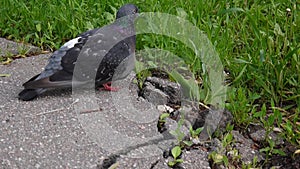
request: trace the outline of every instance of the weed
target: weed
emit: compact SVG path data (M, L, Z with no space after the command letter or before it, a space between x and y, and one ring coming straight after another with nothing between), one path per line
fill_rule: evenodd
M181 155L181 148L178 146L176 146L172 148L171 153L174 159L173 160L168 162L168 165L171 167L173 167L178 164L183 162L183 160L178 157Z

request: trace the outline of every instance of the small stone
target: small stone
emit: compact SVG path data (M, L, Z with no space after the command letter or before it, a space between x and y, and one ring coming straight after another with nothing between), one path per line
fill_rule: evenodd
M168 113L171 113L175 111L174 109L169 106L165 105L164 105L166 110L167 110Z
M165 109L165 105L157 105L157 108L160 113L164 113L166 110Z
M232 133L233 137L234 138L236 142L243 144L246 146L251 147L254 143L251 139L247 139L238 131L234 130L230 133Z
M261 129L256 131L252 133L250 133L250 135L251 139L252 139L256 142L261 142L265 141L266 132L265 129ZM275 132L270 132L268 136L270 140L271 139L274 140L276 145L280 145L284 144L284 143L283 139L278 136Z
M282 132L282 129L278 128L279 127L274 127L273 131L276 132Z
M155 105L164 105L168 103L168 99L169 99L168 95L163 92L160 90L155 88L151 83L147 82L145 82L145 87L143 89L143 97L150 102Z
M157 107L158 111L162 113L167 112L165 113L170 113L174 112L174 109L169 106L165 105L157 105Z
M147 77L146 81L145 79L145 83L147 82L151 84L156 88L160 90L170 97L168 98L168 102L174 104L180 104L181 100L181 88L180 84L173 82L167 79L164 79L156 77Z
M198 139L200 138L192 138L192 143L195 145L197 145L201 143L202 142Z
M211 168L209 163L208 156L208 152L204 151L200 149L198 150L183 151L182 155L183 163L179 165L183 168L187 168L185 169L191 168L195 168L196 166L202 169L209 169Z
M235 138L236 143L234 144L236 148L239 152L239 155L240 153L242 160L246 163L244 164L249 164L253 162L254 157L257 157L257 161L259 162L265 159L263 157L259 152L259 151L252 148L251 148L254 143L251 139L248 139L246 138L241 134L237 131L234 130L230 133L232 133L234 140Z

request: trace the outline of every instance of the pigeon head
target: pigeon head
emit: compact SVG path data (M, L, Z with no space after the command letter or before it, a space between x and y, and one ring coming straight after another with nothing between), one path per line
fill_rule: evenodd
M136 6L132 4L125 4L127 5L123 5L118 11L116 17L116 19L118 19L125 16L137 14L138 13L138 9L137 6Z

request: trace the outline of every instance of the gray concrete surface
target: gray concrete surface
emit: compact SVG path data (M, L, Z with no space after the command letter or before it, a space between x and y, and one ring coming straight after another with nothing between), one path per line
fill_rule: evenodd
M74 109L76 103L72 97L72 93L69 89L49 91L35 100L27 102L21 101L17 99L17 94L23 89L22 84L34 75L40 72L45 65L50 54L45 55L41 55L15 60L10 65L0 65L0 74L9 74L9 77L0 77L0 164L1 168L96 168L101 158L109 156L111 152L107 150L99 145L101 141L101 132L99 138L96 131L94 135L86 131L92 125L95 130L102 125L93 121L88 124L82 124L78 115ZM122 95L118 95L117 92L97 91L96 94L99 111L87 112L79 116L84 119L92 119L97 117L97 113L104 114L112 128L120 133L126 133L126 135L144 138L157 133L156 122L136 125L131 121L122 117L117 114L117 105L122 105L122 103L113 104L111 98L123 100ZM150 157L131 158L123 155L117 160L119 168L149 168L159 157L154 156ZM144 110L149 110L148 104L140 104L138 100L133 98L134 104ZM0 41L1 51L5 53L5 44L1 38ZM109 129L104 133L114 135L114 133ZM119 82L120 88L125 85L127 83Z
M11 55L15 55L27 53L25 54L33 54L41 52L42 51L38 48L34 46L29 45L25 45L11 41L7 40L3 38L0 38L0 56Z
M0 77L1 98L0 101L0 117L1 121L0 128L0 156L2 168L48 168L52 167L57 168L94 168L99 155L104 154L102 150L86 136L71 108L42 115L37 115L45 112L66 107L73 102L69 91L52 93L31 102L27 102L19 101L16 96L22 88L22 83L35 74L38 73L45 64L49 55L40 55L28 58L16 60L9 65L0 65L0 73L9 74L9 77Z
M158 110L148 102L138 96L137 87L132 81L134 74L132 74L127 78L112 84L119 88L119 91L115 92L92 90L85 92L79 92L75 94L69 89L58 89L46 92L35 100L27 102L18 100L17 95L23 89L22 84L42 70L51 54L43 54L15 60L10 65L0 65L0 74L4 74L9 76L0 76L0 168L8 169L15 168L61 168L65 169L76 168L105 168L108 159L109 163L121 169L124 168L168 168L167 164L168 160L163 158L163 151L169 150L175 139L169 135L161 135L157 130L157 120L159 116ZM198 152L188 153L182 157L186 160L181 168L209 168L207 152ZM0 50L3 54L13 51L19 54L17 49L19 44L0 38ZM7 46L14 46L8 49Z

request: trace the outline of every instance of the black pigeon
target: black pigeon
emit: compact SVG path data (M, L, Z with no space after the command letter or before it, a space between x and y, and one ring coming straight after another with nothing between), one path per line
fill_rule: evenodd
M88 80L93 80L97 86L102 86L107 90L116 90L109 85L112 80L116 80L124 78L130 73L134 65L134 56L136 39L134 29L134 20L139 9L133 4L126 4L119 9L116 16L116 21L110 25L101 28L90 30L81 34L75 38L67 42L49 58L49 63L41 73L33 77L22 85L26 88L18 94L21 100L28 101L33 99L51 88L61 88L72 87L72 85L85 85ZM113 44L106 54L100 58L101 63L97 63L96 57L100 57L98 53L105 51L98 51L98 49L102 48L96 45L102 45L105 41ZM81 75L74 74L74 68L78 61L80 65L78 69L83 71L79 74ZM85 61L80 61L79 55L83 55ZM95 71L94 79L88 79L93 76L93 71ZM94 69L96 63L98 69ZM122 40L116 41L117 37ZM116 43L111 42L113 38ZM120 67L122 69L116 69ZM103 48L108 48L104 46Z

